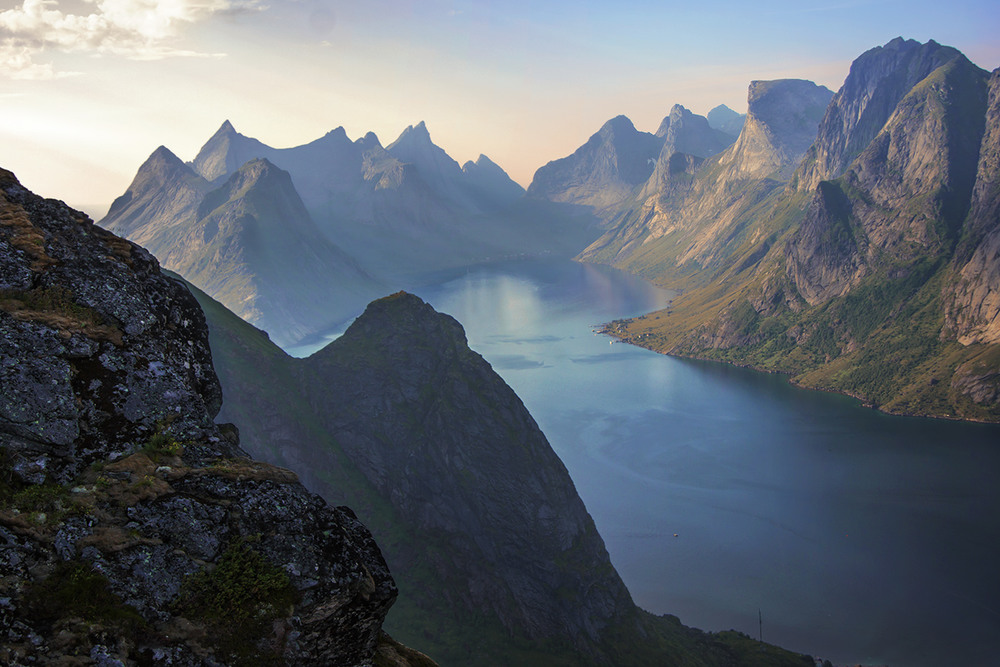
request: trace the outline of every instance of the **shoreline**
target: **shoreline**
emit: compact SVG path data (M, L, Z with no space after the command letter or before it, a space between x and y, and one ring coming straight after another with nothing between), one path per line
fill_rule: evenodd
M888 416L927 419L936 419L954 422L961 422L991 425L1000 425L1000 421L991 421L982 419L958 417L952 415L932 414L928 413L922 414L887 410L869 401L864 397L844 390L817 387L797 382L790 371L786 371L761 368L748 363L742 363L710 358L701 356L660 351L643 344L637 338L619 335L612 330L612 322L599 325L595 330L596 333L607 336L615 341L648 350L655 353L680 359L717 363L767 374L784 376L789 385L802 390L815 391L845 396L859 401L861 407L873 410Z

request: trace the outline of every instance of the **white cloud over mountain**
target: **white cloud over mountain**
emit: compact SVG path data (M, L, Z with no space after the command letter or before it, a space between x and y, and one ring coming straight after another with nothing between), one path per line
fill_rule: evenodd
M55 78L69 73L57 71L51 63L39 63L37 57L50 51L115 55L136 59L158 59L177 56L212 55L176 48L173 44L185 26L204 20L215 14L259 8L258 0L83 0L81 13L64 12L65 3L55 0L23 0L19 7L0 12L0 67L10 78L31 79Z

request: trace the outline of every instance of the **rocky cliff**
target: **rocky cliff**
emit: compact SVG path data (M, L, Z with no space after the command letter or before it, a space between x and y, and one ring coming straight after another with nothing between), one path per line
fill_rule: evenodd
M788 247L788 271L799 293L811 304L846 293L868 274L888 265L904 266L917 261L934 261L952 252L969 208L986 118L986 74L959 53L917 83L898 102L882 128L854 160L844 176L834 181L821 181L808 213ZM832 153L821 136L815 149L824 155ZM880 87L864 92L878 98L889 97ZM853 99L845 95L840 101Z
M798 188L812 191L820 181L839 177L853 161L881 131L901 100L921 81L935 70L961 54L956 49L939 45L932 40L924 44L915 41L897 38L882 46L876 47L864 53L853 62L843 86L834 97L826 110L815 137L816 141L803 162L795 180Z
M951 331L963 345L1000 343L1000 69L990 76L988 104L985 116L985 130L980 149L974 189L972 193L966 233L955 254L954 268L958 277L945 292L946 314L946 330Z
M213 423L223 397L214 371L203 312L183 284L162 274L150 253L101 229L82 214L26 191L9 172L0 171L0 466L0 662L7 664L160 664L183 665L259 664L370 665L379 640L382 620L397 595L395 584L371 535L348 508L333 508L303 487L292 472L251 460L239 447L235 429Z

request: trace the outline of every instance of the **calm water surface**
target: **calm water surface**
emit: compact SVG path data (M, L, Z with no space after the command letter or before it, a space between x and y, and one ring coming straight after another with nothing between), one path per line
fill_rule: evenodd
M592 334L593 325L662 307L672 295L610 268L559 261L523 261L435 276L429 285L413 290L440 311L453 315L465 326L471 347L484 356L522 398L566 466L606 542L612 560L639 605L653 612L676 614L686 624L709 630L737 629L757 637L760 609L765 640L840 663L902 666L998 664L1000 629L1000 484L1000 427L881 415L846 397L796 389L780 377L711 363L670 358Z

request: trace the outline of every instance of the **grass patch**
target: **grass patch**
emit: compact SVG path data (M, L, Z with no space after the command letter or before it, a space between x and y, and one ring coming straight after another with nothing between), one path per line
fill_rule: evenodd
M54 571L46 578L31 585L25 596L24 607L28 616L37 623L51 627L62 619L77 617L87 622L117 628L127 635L134 637L146 629L146 623L134 608L124 603L111 589L107 579L88 564L81 562L64 562L57 565Z
M51 287L37 287L27 290L0 289L0 307L18 319L43 324L66 334L79 333L98 340L106 340L118 345L122 344L122 332L119 328L107 324L98 312L91 308L77 304L71 291L61 286L56 285Z
M242 665L281 665L280 647L269 640L273 622L291 613L297 598L297 594L286 573L250 547L247 540L241 538L230 545L214 567L202 569L186 578L174 606L175 612L194 620L202 621L212 629L212 639L221 656Z

